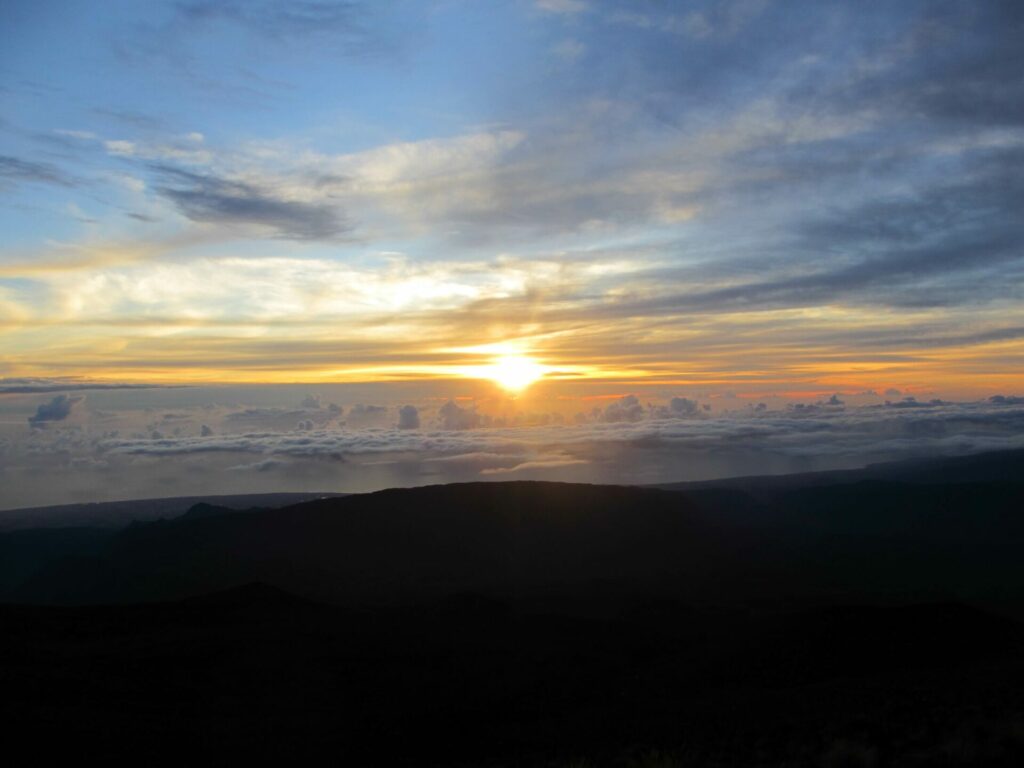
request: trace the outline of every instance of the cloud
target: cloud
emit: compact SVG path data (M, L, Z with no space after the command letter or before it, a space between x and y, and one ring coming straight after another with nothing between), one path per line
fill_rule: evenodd
M885 408L903 409L912 408L933 408L937 406L949 405L940 399L933 399L925 402L919 401L914 396L908 396L899 402L885 401Z
M392 59L402 48L403 35L393 26L384 33L382 4L355 0L186 0L172 4L170 14L162 14L158 23L146 21L129 26L114 42L115 53L135 67L161 65L178 81L237 104L265 106L281 89L280 76L259 76L267 59L293 59L305 68L343 57L367 62ZM211 57L211 49L237 63L234 67L213 66L222 59Z
M29 161L6 155L0 155L0 185L5 181L16 182L31 182L49 184L67 187L75 186L75 182L61 171L50 164Z
M489 428L458 428L419 430L380 428L253 433L207 436L165 436L161 438L107 438L96 443L100 456L182 456L207 453L246 453L292 460L397 454L479 470L492 469L521 472L560 465L583 467L585 461L596 467L594 479L611 472L624 481L639 483L647 470L626 460L630 451L640 451L646 462L658 462L660 482L670 479L673 472L683 474L690 460L713 463L719 473L763 473L779 459L790 472L799 466L857 466L868 462L917 456L952 455L988 450L1024 447L1024 406L986 402L915 401L914 406L812 407L782 411L754 410L695 418L660 418L652 412L636 420L591 421L584 424ZM448 411L449 419L465 419L468 408L459 416Z
M85 399L83 396L69 396L61 393L48 402L38 405L36 413L28 418L29 424L34 427L42 426L49 422L63 421L69 417L75 405Z
M346 426L357 427L368 427L372 426L381 427L390 425L389 413L389 409L384 406L356 404L349 409L346 419Z
M156 189L158 193L170 200L185 217L197 222L230 225L245 225L270 231L280 238L296 240L327 240L336 239L351 229L336 205L325 202L310 202L279 197L269 190L258 188L251 183L227 179L210 174L201 174L169 166L161 166L159 171L164 180Z
M400 407L398 412L399 418L397 425L399 429L420 429L420 417L418 409L412 405L405 405Z
M636 422L644 418L645 410L636 395L627 395L607 405L600 415L600 420L608 423L625 422Z
M94 132L70 129L56 129L52 132L59 136L82 141L92 141L98 138Z
M244 3L219 0L190 0L177 5L179 19L194 26L207 26L219 23L235 24L271 41L286 42L299 41L307 44L310 39L324 38L349 53L364 52L369 32L365 25L368 7L365 3L341 0L248 0Z
M204 137L200 134L189 134L184 136L178 135L169 136L160 141L103 140L102 144L108 154L121 159L146 160L170 163L180 163L194 167L208 165L214 160L215 155L204 143ZM133 186L129 180L129 187Z
M906 38L845 95L846 99L881 104L895 111L931 120L940 120L963 125L1021 125L1024 121L1024 85L1018 75L1024 65L1024 55L1019 44L1020 31L1024 23L1024 10L1012 0L997 0L993 2L967 6L924 3Z
M277 459L269 458L260 461L228 467L226 471L251 472L266 472L287 467L291 463Z
M1011 396L997 395L989 398L989 402L990 402L996 405L1006 405L1015 406L1024 405L1024 397L1018 396Z
M177 388L183 385L174 385L104 382L91 381L75 378L0 378L0 394L20 394L45 393L61 391L107 390L130 389L152 389Z
M534 5L538 10L549 13L559 15L566 15L570 16L582 13L588 9L588 3L583 0L534 0Z
M480 471L480 475L498 475L540 470L555 470L570 466L586 464L591 463L586 459L578 458L562 453L542 455L536 458L516 464L510 467L499 467L485 468Z
M586 45L576 39L568 38L554 45L551 51L559 58L568 62L574 62L581 58L586 52Z
M669 400L668 409L671 414L676 416L689 417L699 414L699 405L696 401L683 397L674 397Z
M647 409L647 416L651 418L692 418L702 416L702 410L700 404L695 400L683 397L671 397L666 405L656 405L648 404Z
M448 400L438 411L438 426L444 430L464 430L476 428L480 423L480 417L473 406L463 408L452 400Z
M332 421L337 414L326 409L263 407L253 407L229 412L224 417L225 424L234 429L241 428L275 430L309 430L324 426Z

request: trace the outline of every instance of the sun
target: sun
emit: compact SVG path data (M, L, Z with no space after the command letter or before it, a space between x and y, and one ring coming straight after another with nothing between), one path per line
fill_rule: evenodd
M522 391L545 375L546 367L530 357L518 355L511 355L498 358L489 366L484 369L484 375L494 381L505 390L515 393Z

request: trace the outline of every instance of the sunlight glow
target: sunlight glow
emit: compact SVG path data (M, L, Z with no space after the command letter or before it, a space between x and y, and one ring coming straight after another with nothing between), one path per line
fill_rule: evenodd
M520 392L544 376L547 368L530 357L515 355L499 357L492 365L483 368L482 372L485 377L491 379L504 389L510 392Z

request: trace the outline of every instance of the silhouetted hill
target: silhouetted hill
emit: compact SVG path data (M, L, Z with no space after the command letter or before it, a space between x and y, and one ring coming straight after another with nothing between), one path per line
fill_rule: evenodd
M122 529L169 516L184 519L192 519L237 513L248 513L315 498L323 498L323 494L255 494L239 496L214 497L223 503L216 505L205 502L196 502L194 497L66 506L6 512L0 512L0 600L12 599L20 585L46 567L69 558L97 556L103 551L103 546ZM62 520L92 521L92 526L60 527L57 523ZM264 505L251 507L245 505L250 502ZM23 527L30 523L37 524L41 527ZM12 530L3 530L4 525L14 526Z
M67 557L98 555L107 541L115 533L111 530L99 528L44 528L23 530L0 533L0 600L8 599L14 589L49 564L59 562Z
M277 509L238 510L201 503L175 519L136 523L126 528L23 531L0 535L0 573L19 604L0 605L0 721L42 760L50 751L95 754L144 764L284 760L359 765L569 766L718 765L860 766L1019 765L1024 759L1024 638L1014 618L1024 616L1024 486L1020 452L883 467L864 475L736 481L681 490L523 482L435 486L317 500Z
M1024 575L1017 562L1024 535L1024 485L990 483L916 484L865 480L856 483L776 490L768 501L734 490L703 489L689 492L551 483L477 483L394 490L310 502L286 508L238 514L202 514L134 526L111 537L98 552L51 563L14 593L22 601L77 604L172 599L261 580L313 598L338 603L408 602L473 591L498 596L592 592L605 595L656 594L698 604L803 604L807 601L841 602L954 599L1011 611L1021 609Z
M276 508L316 498L344 495L335 493L270 493L257 494L209 495L87 503L0 510L0 532L34 528L78 527L121 528L134 521L149 521L180 516L195 504L206 503L238 510L254 508Z
M1024 483L1024 448L951 457L920 458L872 464L860 469L827 471L779 475L752 476L702 481L656 484L649 487L667 490L691 491L712 488L764 493L774 491L844 484L865 481L882 481L921 484L984 483Z

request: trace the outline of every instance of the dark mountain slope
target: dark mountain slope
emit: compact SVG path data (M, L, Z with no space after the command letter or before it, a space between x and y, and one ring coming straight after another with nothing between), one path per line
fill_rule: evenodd
M238 510L253 508L275 508L298 503L315 498L344 495L332 493L267 493L259 494L208 495L74 504L0 510L0 532L27 529L73 527L91 527L119 529L134 521L148 521L178 517L196 504L206 503Z
M761 502L734 491L667 492L649 489L543 483L482 483L395 490L312 502L278 510L188 518L135 526L112 538L98 556L67 559L44 570L17 594L25 601L64 603L119 602L177 598L252 581L264 581L316 599L349 604L430 600L469 591L501 597L590 593L599 596L659 595L696 604L797 605L809 602L879 602L956 599L1014 612L1024 603L1024 574L1018 564L1024 537L1024 486L987 484L924 485L867 481L859 483L785 491Z
M692 491L709 488L728 489L759 493L844 484L866 481L883 481L922 484L981 483L1024 483L1024 448L951 457L919 458L872 464L860 469L827 471L781 475L750 476L702 481L657 484L650 487L668 490Z
M9 598L16 587L30 578L42 568L72 556L97 556L115 532L104 528L44 528L13 531L0 534L0 601Z
M0 600L13 599L20 593L19 587L36 576L41 571L52 566L77 559L98 557L105 552L106 546L117 534L120 529L107 527L75 527L67 528L43 527L0 532ZM216 506L202 502L194 505L177 519L187 520L231 514L245 514L263 510L259 508L245 509ZM139 522L132 522L129 527L138 526Z
M523 590L581 586L595 580L611 580L645 588L714 566L714 557L734 559L745 546L743 535L726 536L696 506L680 495L629 488L533 483L482 483L396 490L315 502L267 512L179 520L132 527L114 538L99 558L72 560L36 580L25 594L26 599L80 602L100 602L176 597L258 579L334 601L368 601L431 598L466 591L508 593Z
M205 504L174 520L135 524L117 533L71 532L63 544L55 531L19 533L6 550L22 557L3 573L29 575L16 590L20 601L59 605L0 605L0 716L8 750L27 745L39 762L89 753L116 762L151 764L268 762L438 766L902 766L1018 766L1024 759L1024 634L1012 617L1024 617L1024 486L1010 469L1016 459L1000 453L987 468L982 458L928 472L755 487L700 487L682 491L544 483L484 483L395 490L243 512Z

